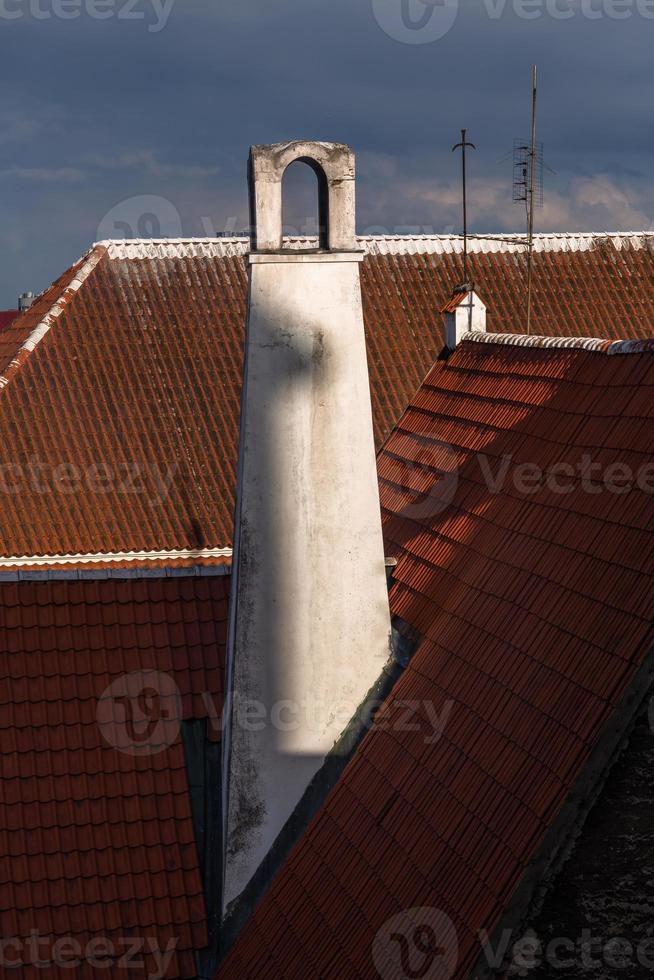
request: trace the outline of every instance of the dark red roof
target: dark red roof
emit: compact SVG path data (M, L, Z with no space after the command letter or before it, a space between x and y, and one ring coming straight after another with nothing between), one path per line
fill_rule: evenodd
M408 909L431 906L453 921L459 943L454 979L467 977L481 951L477 932L494 928L641 664L653 648L652 597L654 510L651 493L635 486L626 493L590 492L578 472L571 480L558 464L576 467L587 453L605 477L616 463L651 485L651 453L654 418L654 348L626 355L558 346L550 348L468 341L433 368L378 457L386 550L398 558L391 598L392 611L421 641L409 665L348 768L245 927L217 975L226 980L262 980L272 974L280 980L372 980L379 975L372 957L375 940L392 917ZM551 479L532 492L519 483L522 464L535 464ZM511 459L502 488L496 493L484 473L496 477L506 456ZM398 956L399 945L387 942L382 955ZM433 739L435 718L445 719L440 738ZM558 474L564 493L550 481ZM407 704L414 712L407 726Z
M196 977L192 951L207 945L206 915L180 727L182 720L207 718L207 693L215 705L221 705L228 577L213 574L207 577L9 582L0 582L0 632L3 649L0 671L0 936L25 944L34 930L47 939L38 952L47 961L57 939L69 938L85 949L91 940L109 940L122 957L128 937L148 937L163 951L170 945L174 951L167 978ZM71 975L71 967L31 967L29 947L6 949L6 957L22 961L21 977L60 980ZM136 977L156 976L151 954L144 970L133 971ZM75 976L99 976L87 962ZM116 963L107 975L116 977L125 973ZM147 722L165 717L169 717L149 732ZM127 709L134 716L134 733L128 728ZM149 702L135 700L144 688Z
M0 329L6 328L17 318L19 314L19 310L9 310L7 311L0 311Z
M40 556L166 552L171 562L226 561L217 551L231 547L246 290L245 240L218 240L108 243L98 245L0 335L0 430L5 446L5 476L19 492L0 494L0 559ZM437 236L421 238L365 238L362 283L375 431L378 444L387 436L443 347L441 310L460 276L461 239ZM534 331L553 335L647 336L654 323L652 236L581 236L538 236L535 255ZM521 330L524 317L525 271L523 247L509 240L471 241L470 267L480 296L487 305L489 330ZM56 486L58 467L71 467L80 475L75 492L61 493ZM170 487L163 496L152 473L172 473ZM42 483L32 477L34 461L41 467ZM95 482L98 467L114 476ZM151 468L133 481L134 466Z

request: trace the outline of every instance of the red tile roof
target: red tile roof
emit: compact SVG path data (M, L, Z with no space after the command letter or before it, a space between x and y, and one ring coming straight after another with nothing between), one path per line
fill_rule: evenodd
M17 318L19 314L19 310L10 310L6 311L0 311L0 329L3 329L7 327Z
M170 563L178 553L220 562L226 557L215 553L231 546L246 289L245 240L205 240L181 242L100 243L0 335L0 432L6 447L0 497L0 559L45 556L105 555L109 553L166 552ZM435 237L418 238L365 238L362 278L375 432L380 445L401 414L443 346L441 309L460 276L461 238ZM652 235L581 236L538 236L535 257L534 330L553 335L646 336L654 323ZM470 267L482 300L487 304L489 329L521 329L524 303L524 248L510 239L470 240ZM168 471L172 484L164 494L157 481ZM135 478L134 467L148 467Z
M481 951L477 931L494 928L641 664L653 648L652 599L654 513L651 492L589 492L599 478L595 468L586 480L574 469L587 455L603 476L620 482L621 465L652 485L651 453L654 418L654 351L614 355L562 345L549 348L468 340L432 369L378 458L386 549L398 559L390 601L394 613L422 638L409 665L345 773L264 897L219 971L220 980L262 980L272 972L281 980L372 980L378 976L373 960L374 938L394 914L418 907L434 907L452 919L458 937L457 980L467 977ZM533 492L520 485L522 464L536 464L549 479ZM486 474L496 477L509 456L503 487L496 493ZM434 718L446 719L440 738L433 740ZM387 956L400 948L387 942ZM415 711L407 726L407 704Z
M458 307L467 299L470 294L470 290L462 288L456 288L452 295L444 305L441 310L441 313L454 313Z
M26 944L32 931L47 939L38 952L47 961L57 939L69 938L85 949L91 940L109 940L122 956L128 937L149 937L163 951L172 943L175 951L167 977L196 977L192 952L206 945L206 916L179 722L208 717L204 691L221 704L228 577L213 575L200 577L65 581L0 582L0 632L3 648L0 671L0 936ZM24 965L19 976L57 980L71 975L71 966L46 969ZM152 710L136 711L134 700L143 687L150 688ZM31 964L29 948L6 947L7 957ZM120 697L129 697L136 730L132 739ZM164 717L148 737L145 721ZM76 976L98 976L88 963ZM116 963L107 976L124 974ZM133 974L156 976L153 967Z

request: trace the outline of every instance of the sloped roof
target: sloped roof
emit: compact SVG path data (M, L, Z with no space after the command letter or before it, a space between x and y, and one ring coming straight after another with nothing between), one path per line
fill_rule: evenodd
M461 304L471 296L471 289L458 287L453 291L452 295L441 309L441 313L454 313Z
M88 555L98 564L226 562L230 557L246 290L246 239L177 240L99 243L0 335L0 434L7 449L0 475L0 566L36 567L33 559L59 557L66 568ZM384 236L359 239L365 251L362 280L374 420L378 445L386 437L443 347L440 310L460 276L461 238L444 236L418 237ZM645 336L654 322L652 235L536 236L534 328L551 335ZM509 235L470 241L470 269L488 312L488 329L521 329L524 303L524 246Z
M378 460L386 550L398 559L390 603L401 629L420 640L416 652L354 758L252 916L217 974L226 980L261 980L272 972L282 980L373 980L378 974L372 955L386 957L384 977L400 977L399 944L389 941L387 922L405 909L435 908L453 923L459 947L447 961L456 980L468 977L480 954L479 929L491 933L510 904L574 788L580 800L579 779L601 738L619 736L627 692L646 661L651 682L654 506L651 455L654 418L654 343L625 348L557 341L469 336L448 359L435 365L383 449ZM540 467L541 478L527 482L523 464ZM618 491L588 489L607 479ZM632 488L624 493L625 466L631 475ZM595 468L582 471L585 456Z
M9 310L5 311L0 311L0 329L3 329L7 327L16 319L19 314L19 310Z
M207 945L207 921L180 726L182 721L207 718L206 694L221 705L229 577L215 574L204 577L0 582L0 628L3 650L0 667L0 929L3 939L24 945L6 947L6 962L21 961L20 977L60 980L71 975L71 966L33 966L28 941L34 931L45 939L37 954L49 963L58 939L70 939L84 951L90 941L108 940L121 958L130 936L142 940L137 959L147 963L135 976L157 976L152 955L143 945L147 936L160 951L174 950L167 978L196 977L192 951ZM130 733L125 696L135 707L140 690L151 691L152 711L144 704L142 717L133 711L134 735ZM75 975L91 977L98 975L86 959ZM115 961L109 976L125 972ZM143 724L152 717L157 723L152 732Z

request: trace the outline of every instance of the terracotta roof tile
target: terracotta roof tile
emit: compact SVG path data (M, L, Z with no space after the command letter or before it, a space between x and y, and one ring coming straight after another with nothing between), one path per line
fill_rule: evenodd
M21 558L22 567L36 567L24 559L39 556L70 556L62 567L74 565L76 555L119 555L114 567L147 561L146 553L166 552L168 562L223 562L230 557L214 553L231 546L246 289L245 240L197 240L98 244L0 335L0 374L8 380L0 394L0 430L7 445L0 491L0 559ZM376 440L382 444L443 347L441 310L460 276L460 237L363 238L362 286ZM645 337L653 332L651 235L581 236L537 236L535 257L534 330L549 335ZM496 240L470 240L470 268L487 309L489 330L521 329L524 310L524 248L507 236ZM494 405L494 421L475 438L492 439L492 425L504 426L558 379L570 357L562 355L534 387L518 375L528 361L523 353L513 378L496 379L489 354L488 373L471 379L478 397L485 397L484 387L520 380L522 405ZM172 474L169 491L159 483L166 473ZM634 396L624 387L615 396Z
M19 314L19 310L9 310L7 311L0 311L0 329L5 329L9 327L13 321L17 318Z
M175 951L166 977L196 977L192 952L206 945L206 919L183 748L179 732L181 720L207 718L206 694L221 704L229 577L217 575L208 577L64 581L0 582L0 634L4 640L0 667L0 920L3 938L26 942L33 931L53 940L68 938L84 947L92 940L108 939L117 950L128 937L150 937L162 951L171 941ZM137 691L125 686L125 676L132 675L158 693L161 716L167 710L171 721L154 730L141 755L139 729L131 739L118 698L128 696L133 710ZM23 947L21 976L68 977L71 967L32 968ZM95 975L83 962L78 975ZM152 953L147 954L151 975L156 975ZM109 976L122 972L116 964ZM148 968L133 975L147 977ZM188 649L189 635L197 646ZM140 717L147 722L148 707Z
M454 978L467 977L481 951L477 931L493 929L637 670L653 646L651 614L654 514L651 496L636 487L621 495L588 492L576 474L569 492L559 493L546 484L527 494L512 481L513 467L531 461L548 473L559 462L577 463L585 452L604 466L621 463L635 472L650 459L654 398L637 398L638 410L630 420L623 410L636 402L636 390L654 393L654 354L646 352L617 356L565 346L550 349L468 341L432 370L378 457L386 551L398 558L390 600L394 614L423 636L417 650L356 755L222 964L219 978L264 979L272 957L279 980L335 980L342 975L374 980L373 942L389 917L401 910L427 906L444 911L455 924L460 948ZM456 479L446 497L430 496L449 460L440 444L449 442L456 461ZM492 489L479 463L485 459L494 475L503 457L512 457L503 487ZM407 702L415 707L413 731L403 724ZM435 718L446 719L439 737L430 740ZM590 254L601 265L610 260Z

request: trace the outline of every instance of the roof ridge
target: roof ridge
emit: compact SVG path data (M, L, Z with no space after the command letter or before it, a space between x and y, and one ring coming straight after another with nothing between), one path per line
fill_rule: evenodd
M13 376L20 368L45 336L93 270L107 252L106 248L94 246L77 261L83 263L52 305L23 342L0 378L0 391L8 385Z
M582 349L588 351L601 352L609 355L626 354L654 353L654 337L650 339L623 339L615 341L600 338L574 337L557 337L507 333L497 333L478 331L468 331L462 337L460 342L471 342L524 347L566 349Z
M158 237L101 239L95 242L85 255L98 246L141 244L215 243L236 241L245 242L250 240L248 235L242 234L228 235ZM555 239L600 239L613 238L654 237L654 230L634 230L628 231L576 232L564 231L534 232L534 240ZM369 234L357 234L357 239L370 240L409 240L413 239L436 240L462 240L464 235L456 233L416 233L409 231L404 233L400 232ZM525 240L525 233L513 232L469 233L467 238L477 240ZM289 240L317 240L317 234L294 234L283 236Z
M145 259L162 250L175 249L177 257L184 257L185 250L191 250L191 258L205 250L214 253L216 257L235 257L247 254L250 237L235 235L227 237L204 237L109 239L95 243L94 247L103 246L108 250L111 259ZM454 234L426 234L404 233L358 235L357 239L368 255L414 254L424 252L431 254L459 254L463 248L463 236ZM654 242L654 232L644 231L627 232L584 232L538 233L534 235L535 252L564 251L587 251L599 244L608 243L618 250L627 247L642 249ZM497 233L468 235L470 254L509 251L524 252L527 243L523 233ZM316 235L287 235L284 241L298 244L317 245Z

